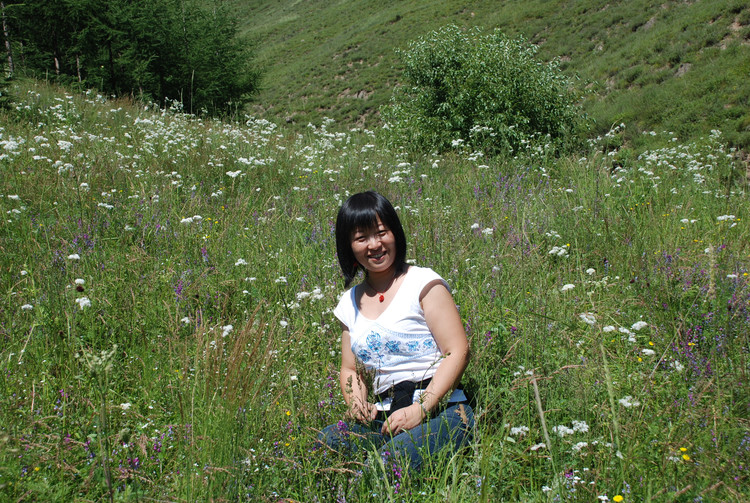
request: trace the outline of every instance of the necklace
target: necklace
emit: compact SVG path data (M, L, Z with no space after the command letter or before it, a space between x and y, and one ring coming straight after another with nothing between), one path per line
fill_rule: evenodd
M396 276L395 272L394 274L383 291L379 292L370 282L366 280L366 281L368 285L375 293L380 303L383 303L385 299L384 293L390 288L394 281Z

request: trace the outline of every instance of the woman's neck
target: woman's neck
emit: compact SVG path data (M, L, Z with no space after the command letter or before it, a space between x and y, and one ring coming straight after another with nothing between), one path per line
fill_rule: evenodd
M369 287L377 293L384 293L392 286L397 276L396 268L394 266L384 271L378 272L368 272L365 278L365 281Z

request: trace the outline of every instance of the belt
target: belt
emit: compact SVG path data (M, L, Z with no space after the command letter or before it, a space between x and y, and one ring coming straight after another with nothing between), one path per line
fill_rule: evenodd
M390 397L392 399L389 412L378 412L378 419L382 419L402 408L412 405L415 390L425 390L431 382L431 378L429 378L418 382L406 381L400 382L382 393L376 396L376 401L381 402ZM455 389L461 389L460 385ZM431 413L436 414L437 410Z
M381 402L389 397L392 399L390 409L386 415L389 415L402 408L409 406L413 403L413 396L416 389L425 390L431 381L431 377L422 381L417 382L407 381L403 381L396 384L384 392L377 395L377 401Z

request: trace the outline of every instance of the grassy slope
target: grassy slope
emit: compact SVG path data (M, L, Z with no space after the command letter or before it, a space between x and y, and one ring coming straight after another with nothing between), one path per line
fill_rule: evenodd
M297 0L282 0L275 2L236 2L244 33L259 41L259 60L267 70L264 89L256 102L257 110L303 125L325 116L351 123L373 125L379 107L386 103L399 77L396 49L406 47L409 41L449 22L465 26L499 27L511 35L522 35L539 46L542 59L562 58L563 68L586 93L585 108L596 121L597 132L605 132L612 123L626 122L630 127L631 141L639 130L670 130L684 138L695 137L714 127L724 130L731 141L747 148L750 142L750 9L743 0L700 2L635 0L630 2L517 0L502 2L462 1L395 1L301 2Z

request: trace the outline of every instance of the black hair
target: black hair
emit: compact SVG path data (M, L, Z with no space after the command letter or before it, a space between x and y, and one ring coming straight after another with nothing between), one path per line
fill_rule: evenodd
M352 235L359 230L373 229L377 227L377 218L393 233L395 239L396 253L394 263L396 275L404 274L408 266L406 262L406 239L404 231L396 211L390 202L383 196L373 191L368 191L351 195L342 205L338 213L336 223L336 243L338 260L345 279L345 288L351 284L361 266L355 259L351 244Z

